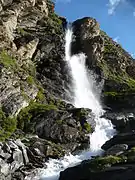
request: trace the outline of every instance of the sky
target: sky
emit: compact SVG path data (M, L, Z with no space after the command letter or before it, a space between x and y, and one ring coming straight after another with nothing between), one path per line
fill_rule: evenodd
M100 28L106 32L109 36L122 45L123 48L126 49L135 59L135 0L55 0L55 5L56 3L55 9L56 13L67 18L68 21L72 22L77 19L84 17L92 17L96 19L100 24Z

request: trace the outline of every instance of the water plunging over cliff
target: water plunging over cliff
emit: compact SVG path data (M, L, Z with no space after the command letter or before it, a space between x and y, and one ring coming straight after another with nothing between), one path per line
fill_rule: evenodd
M71 102L77 107L82 107L92 109L92 110L95 115L96 125L95 132L91 135L90 136L90 148L75 156L71 154L59 160L56 160L52 159L47 163L47 169L45 169L43 175L43 179L48 180L57 180L59 176L60 171L61 171L68 167L73 166L81 162L82 160L89 159L91 156L99 154L101 151L101 145L103 145L107 140L111 138L114 133L114 131L111 122L105 119L100 117L103 113L103 111L98 99L97 99L96 95L93 91L93 82L92 78L88 78L88 74L87 69L85 66L85 56L84 54L80 54L71 56L71 51L70 51L72 39L72 30L68 29L66 33L66 37L65 38L66 42L65 47L65 59L68 63L71 70L73 81L74 98L74 102Z

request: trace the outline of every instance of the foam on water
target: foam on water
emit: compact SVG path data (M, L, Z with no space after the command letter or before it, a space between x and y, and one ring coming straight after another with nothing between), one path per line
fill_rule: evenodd
M84 151L79 154L74 156L71 154L67 155L59 160L51 159L46 163L47 167L48 168L44 170L43 169L42 174L40 179L49 180L58 180L60 171L80 163L82 160L89 159L93 156L102 153L101 147L107 140L111 138L114 133L113 127L110 121L100 117L103 113L102 107L99 102L98 98L93 90L93 80L88 74L87 68L85 66L85 59L86 59L85 55L81 53L81 54L71 56L71 51L70 51L72 39L72 30L68 29L66 33L65 42L66 40L65 49L65 60L68 61L69 67L70 67L73 80L73 85L74 93L74 102L72 102L77 108L82 107L92 109L92 110L95 115L96 125L95 132L91 135L90 136L90 147L89 149Z

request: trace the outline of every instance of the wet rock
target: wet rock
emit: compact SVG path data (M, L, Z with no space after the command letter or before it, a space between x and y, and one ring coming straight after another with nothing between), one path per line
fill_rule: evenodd
M130 112L107 112L102 116L104 117L111 120L112 124L114 125L118 132L124 133L126 132L130 132L135 129L135 119L134 112L130 113Z
M128 145L124 144L119 144L115 145L108 149L105 153L105 155L108 155L106 156L111 155L116 155L117 156L124 153L128 148Z
M63 156L66 152L60 144L56 144L46 140L38 138L39 137L30 136L32 137L26 137L22 139L22 142L20 139L14 140L9 140L0 144L0 176L2 180L9 179L9 180L14 179L23 179L29 175L29 174L33 173L33 179L35 175L36 177L36 168L40 169L41 168L45 168L46 166L44 162L50 158L59 158Z
M102 147L102 149L107 150L113 146L119 144L126 144L130 147L131 147L135 146L134 139L135 141L135 133L133 132L129 132L131 133L121 133L117 135L116 135L105 143Z
M67 152L68 151L74 152L77 148L82 149L87 146L88 148L89 144L89 136L86 134L92 133L94 130L93 124L91 127L92 121L95 125L94 116L91 112L91 110L81 108L79 109L71 108L66 110L65 108L60 105L56 106L54 105L33 103L19 113L17 120L18 118L18 128L20 128L27 133L37 134L39 137L53 142L58 144L58 143L67 148Z

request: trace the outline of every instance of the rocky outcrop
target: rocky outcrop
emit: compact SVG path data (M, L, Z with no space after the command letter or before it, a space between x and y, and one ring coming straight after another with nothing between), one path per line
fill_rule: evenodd
M68 90L67 82L69 82L69 77L67 71L67 64L63 61L64 55L64 34L63 23L67 23L65 19L56 15L53 9L54 3L48 0L40 0L36 1L34 0L30 1L28 0L18 1L13 0L9 1L0 1L0 15L1 19L0 28L0 37L1 41L0 46L0 95L1 93L0 102L0 107L5 117L16 117L21 110L22 109L28 106L31 101L36 101L44 103L49 103L53 101L57 97L58 98L69 99L65 95L65 88ZM1 123L0 127L4 128Z
M95 19L88 17L86 17L75 21L73 24L74 37L74 41L72 43L72 54L76 54L84 52L83 53L87 55L86 62L87 64L90 69L91 69L99 75L102 76L102 72L99 68L97 62L101 60L103 56L104 44L103 38L100 35L100 31L99 24Z
M58 109L57 106L51 105L41 105L36 103L32 103L31 105L21 111L21 112L18 116L18 128L21 128L24 132L29 133L36 134L41 138L49 140L57 144L61 144L65 150L72 152L78 149L83 149L88 147L89 143L89 138L90 137L85 134L92 133L94 129L94 125L91 126L89 123L93 121L94 121L94 116L89 114L91 112L90 110L71 108L66 110Z
M131 99L134 99L135 86L134 65L134 61L132 57L117 43L112 40L106 33L100 30L99 24L94 18L87 17L80 19L76 20L73 24L74 36L74 40L72 44L72 54L75 54L83 52L86 56L86 63L89 69L90 69L99 76L95 79L97 79L99 83L100 81L104 81L103 92L102 99L103 103L112 108L117 109L122 108L120 109L133 108L135 107L134 100L132 102Z

